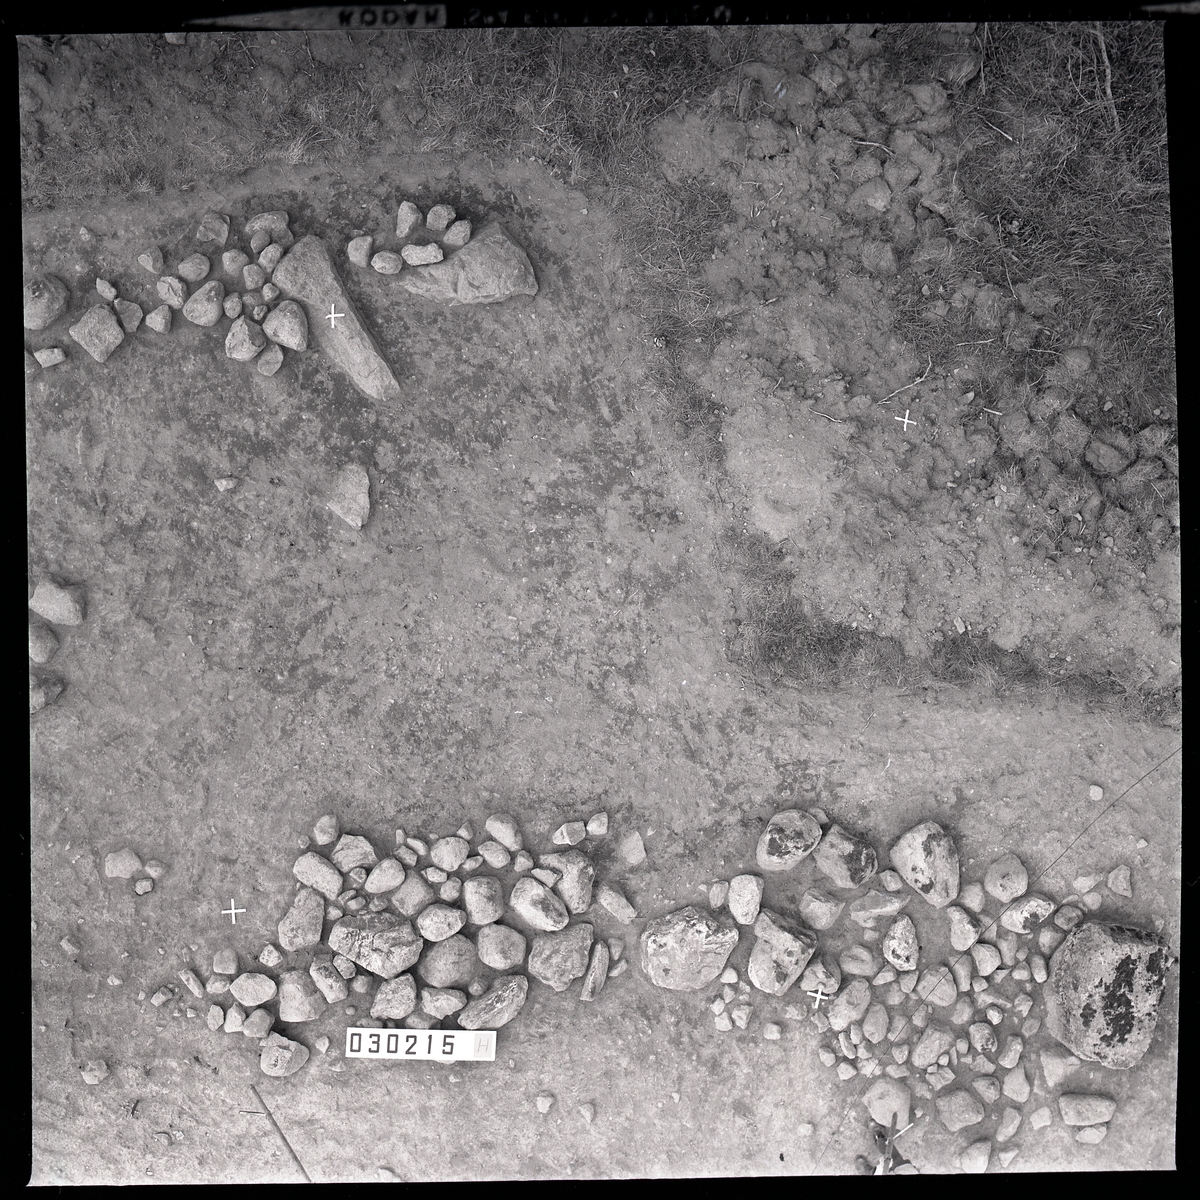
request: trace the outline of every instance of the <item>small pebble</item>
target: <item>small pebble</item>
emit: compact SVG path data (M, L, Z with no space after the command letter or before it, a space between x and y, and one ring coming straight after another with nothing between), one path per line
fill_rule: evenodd
M555 1101L554 1095L549 1093L540 1093L536 1098L536 1106L539 1113L545 1114L549 1112Z
M1091 785L1089 788L1089 799L1094 802L1102 802L1104 795L1103 788L1097 785Z
M767 1040L780 1040L782 1032L780 1026L774 1023L768 1023L763 1026L763 1037Z
M847 1081L859 1074L857 1068L852 1064L846 1061L841 1061L837 1067L837 1073L840 1079Z
M586 1123L591 1125L595 1116L595 1105L589 1102L580 1105L578 1110Z
M818 1051L818 1056L823 1065L827 1067L831 1067L835 1065L837 1057L833 1050L825 1046L821 1046Z
M714 1023L716 1028L722 1032L726 1032L731 1030L733 1026L732 1020L729 1014L725 1012L722 1012L716 1016Z
M152 891L154 884L152 879L144 878L135 882L134 887L134 892L138 895L146 895Z

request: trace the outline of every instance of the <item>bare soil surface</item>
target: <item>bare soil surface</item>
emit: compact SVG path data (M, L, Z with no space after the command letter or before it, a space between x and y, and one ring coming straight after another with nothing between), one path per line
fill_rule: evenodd
M930 657L961 621L972 634L1044 665L1067 659L1168 694L1179 685L1177 545L1160 524L1157 547L1037 550L1045 487L982 470L1001 442L978 360L939 361L920 385L880 403L928 369L924 349L890 333L892 280L863 268L861 240L891 241L903 220L853 214L837 157L779 121L696 105L664 116L654 131L664 175L718 193L723 212L702 277L727 325L711 342L660 331L632 300L640 264L604 202L541 164L429 149L400 121L374 155L308 165L275 162L193 188L24 214L24 277L53 272L73 290L68 315L26 346L63 345L69 358L26 383L29 577L86 585L89 610L49 664L67 690L32 720L34 1184L296 1181L303 1175L249 1090L256 1087L312 1181L845 1174L871 1145L862 1078L843 1083L817 1060L818 1030L781 1014L794 999L756 995L749 1028L720 1033L707 1006L719 988L688 995L653 988L635 961L643 921L704 897L699 887L753 867L758 833L777 808L815 805L885 848L919 819L937 819L955 834L969 881L1007 849L1022 856L1040 891L1063 898L1077 875L1132 866L1133 899L1105 893L1100 914L1179 939L1181 783L1177 728L1043 692L1000 698L975 685L809 689L746 669L736 649L744 578L717 550L731 538L758 539L793 572L792 593L815 618L899 640L908 656ZM594 909L597 936L624 937L634 964L590 1005L535 983L492 1063L408 1064L343 1060L341 1009L294 1033L334 1043L292 1078L267 1079L249 1040L205 1029L206 1002L151 1007L148 995L227 944L255 956L288 906L298 840L325 811L389 849L396 825L438 835L508 810L540 850L560 823L606 809L613 831L596 849L600 876L619 880L640 915L631 928ZM181 258L203 213L287 209L294 234L318 233L340 252L355 229L385 233L402 198L500 221L533 261L540 291L488 307L439 308L390 291L387 277L338 266L406 394L400 405L370 403L315 350L291 355L273 378L225 358L223 333L176 321L166 337L141 329L101 366L66 337L101 275L149 310L158 301L135 256L150 242ZM1119 1111L1101 1145L1080 1145L1062 1123L1017 1132L1011 1171L1173 1169L1179 981L1171 973L1152 1050L1134 1071L1081 1066L1070 1087L1114 1096ZM148 38L22 51L39 84L43 130L67 129L75 88L100 98L128 72L154 72L159 110L124 114L182 145L231 115L206 96L204 38L174 49ZM666 370L711 399L721 451L707 461L654 404ZM980 1125L951 1136L923 1102L903 1151L923 1173L952 1172L965 1145L992 1132L1003 1104ZM361 462L371 475L371 519L356 532L324 506L344 464ZM103 874L103 855L127 845L169 868L148 897ZM312 35L321 64L380 70L369 45ZM817 876L809 865L768 880L764 906L787 912ZM310 61L297 43L259 84L288 97ZM915 913L931 962L949 950L943 927L929 908ZM610 846L634 828L644 834L647 862L624 869ZM1025 1114L1054 1098L1032 1066L1045 1034L1027 1046L1034 1089ZM116 137L122 110L103 101L96 136ZM79 1066L106 1060L109 1079L87 1087Z

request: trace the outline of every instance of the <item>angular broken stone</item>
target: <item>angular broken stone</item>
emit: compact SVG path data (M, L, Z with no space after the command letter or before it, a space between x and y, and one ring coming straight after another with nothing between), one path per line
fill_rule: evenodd
M279 941L283 949L290 952L320 943L323 927L325 902L321 894L311 888L302 887L296 894L289 910L278 926Z
M594 927L586 923L577 923L557 932L543 932L535 935L530 945L527 963L528 973L559 992L564 991L573 980L584 975L588 969L590 952L594 941Z
M982 923L963 908L956 905L950 905L945 910L950 922L950 939L953 949L961 953L967 952L974 946L983 930Z
M257 264L268 274L273 271L283 256L285 248L278 243L272 241L262 250L257 259ZM268 295L264 286L264 296L269 299L274 298Z
M476 936L476 947L479 960L487 966L500 971L510 970L518 966L524 961L527 943L523 935L507 926L493 923L480 928Z
M543 855L540 859L541 865L559 873L560 877L554 886L570 913L578 915L587 911L591 904L595 871L589 859L582 852L573 849L565 852Z
M456 215L455 211L451 206L444 204L438 204L430 208L425 219L427 228L433 233L442 233L455 219Z
M38 349L33 355L41 367L46 368L62 363L66 360L66 356L62 349L57 347Z
M225 352L227 357L235 361L248 362L258 355L267 345L267 339L261 327L239 315L233 322L225 339Z
M491 221L473 235L468 244L443 261L435 262L419 271L406 271L396 277L395 286L413 295L450 306L497 303L518 295L536 295L538 287L532 264L524 251L512 241L498 223ZM400 252L408 259L409 246ZM440 257L441 247L433 247Z
M188 298L186 287L182 280L174 276L163 276L157 283L156 289L161 300L172 309L179 310L183 308Z
M274 1077L286 1077L301 1069L309 1059L310 1053L307 1047L300 1043L286 1038L279 1034L273 1033L268 1036L260 1056L260 1067L264 1074Z
M52 624L71 626L82 624L86 615L85 591L82 585L61 586L49 580L38 583L28 605L31 610Z
M711 916L692 906L687 906L648 922L640 937L641 967L653 985L674 990L698 990L713 982L721 973L738 941L738 928L723 925Z
M988 867L983 880L983 886L986 892L1005 905L1024 895L1028 886L1028 873L1020 859L1014 854L1008 853L993 861Z
M364 269L368 268L371 264L371 251L373 243L373 238L367 234L350 240L347 245L347 256L352 265Z
M597 939L592 948L590 958L581 989L580 1000L588 1002L593 1001L603 987L606 980L610 961L610 950L605 942Z
M954 1034L942 1026L930 1023L922 1032L920 1037L912 1048L909 1061L912 1067L919 1070L924 1070L934 1064L954 1046L956 1040Z
M308 322L304 310L296 301L284 300L273 309L262 324L263 332L272 341L284 347L299 352L306 351L308 343Z
M623 864L629 867L636 867L646 860L646 853L642 836L640 832L635 830L630 832L620 839L617 848L617 854Z
M919 946L915 924L907 914L900 914L891 924L885 934L881 944L881 950L884 957L897 971L906 972L916 970L919 954Z
M399 205L396 223L396 237L401 238L406 238L423 223L423 218L420 210L413 202L405 200Z
M216 324L223 315L224 285L217 279L204 284L188 298L182 309L185 318L199 327L210 327Z
M165 263L160 249L155 246L140 253L137 257L137 263L153 275L161 275Z
M533 928L545 932L555 932L562 929L569 923L569 913L563 901L535 878L521 878L515 884L510 895L509 905L520 918Z
M1175 961L1162 938L1146 931L1119 925L1089 923L1075 927L1051 959L1049 979L1042 991L1046 1009L1045 1030L1083 1060L1096 1061L1109 1068L1125 1069L1137 1065L1151 1044L1167 972Z
M43 275L30 282L24 289L24 328L28 330L40 330L46 328L61 316L66 310L70 297L69 291L64 283L53 275Z
M218 247L224 246L228 237L230 225L228 216L212 211L205 213L195 235L195 241L203 243L213 243Z
M831 1030L836 1033L848 1030L851 1024L861 1020L865 1015L872 1001L870 986L866 979L861 977L852 980L833 1000L827 1014Z
M823 837L812 853L813 860L818 869L830 879L836 887L848 889L859 887L875 874L878 864L876 852L866 839L850 833L837 824L833 824L825 832Z
M959 889L959 857L954 841L941 826L931 820L919 824L902 835L891 848L890 855L891 863L907 884L924 897L933 907L943 908L957 898Z
M523 838L519 827L514 818L505 814L493 814L485 820L485 829L492 839L510 852L520 852L523 848ZM483 852L482 845L479 852Z
M574 846L583 841L587 834L586 824L580 821L565 822L552 834L552 841L557 845Z
M834 926L845 908L845 901L836 899L814 889L809 889L801 897L797 907L799 915L806 924L815 930L824 930Z
M872 888L867 894L852 901L849 906L849 916L852 921L864 928L873 928L876 922L894 917L898 913L907 905L910 897L882 893Z
M1030 892L1009 905L1000 916L1000 923L1003 928L1012 932L1022 934L1029 934L1036 925L1040 924L1049 918L1055 910L1056 906L1054 902L1046 897Z
M317 987L310 973L301 969L282 973L278 986L279 1020L285 1023L300 1023L314 1020L321 1016L327 1007L326 1000Z
M488 1029L498 1029L513 1019L524 1004L528 990L528 979L522 975L499 976L487 992L472 1001L456 1015L460 1028L469 1030Z
M1107 877L1107 885L1110 891L1117 895L1129 898L1133 896L1131 881L1131 871L1127 865L1121 865L1114 869Z
M800 925L767 910L762 910L755 919L754 930L757 937L747 968L747 978L758 989L772 995L783 995L800 976L816 949L816 936Z
M761 835L756 847L756 862L760 869L767 871L781 871L790 870L811 853L820 842L822 834L820 824L809 812L799 809L787 809L774 814Z
M169 332L172 320L172 309L167 304L163 304L151 311L145 318L145 325L159 334Z
M635 908L615 885L606 882L600 884L596 890L595 895L596 900L612 915L623 924L627 924L636 918L637 913Z
M929 968L923 973L918 981L917 993L922 1000L940 1007L948 1007L956 1003L958 996L958 987L953 975L949 968L943 965Z
M368 520L370 509L370 481L366 469L358 464L348 464L339 471L333 494L327 503L327 507L353 528L360 529Z
M358 965L386 979L394 977L414 964L420 956L424 944L408 920L389 913L375 913L355 916L346 916L336 922L329 934L328 945L332 952L342 954Z
M347 998L348 990L346 980L330 958L324 957L313 961L309 968L310 977L327 1002L331 1004L338 1003Z
M104 305L96 305L89 309L76 324L68 328L69 335L98 362L103 364L124 339L124 331L111 309Z
M434 891L421 875L414 873L408 875L404 881L391 897L391 905L400 913L410 918L415 917L434 900Z
M412 975L406 973L386 981L381 985L372 1002L370 1014L373 1018L399 1020L404 1018L413 1012L417 1005L417 992L416 983Z
M140 305L119 298L113 305L125 333L134 333L141 324L143 317L143 311Z

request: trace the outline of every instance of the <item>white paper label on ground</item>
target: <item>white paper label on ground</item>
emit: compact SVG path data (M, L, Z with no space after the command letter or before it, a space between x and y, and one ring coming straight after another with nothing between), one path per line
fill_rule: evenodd
M496 1031L372 1029L351 1026L346 1031L345 1057L376 1059L436 1060L448 1062L463 1061L495 1061Z

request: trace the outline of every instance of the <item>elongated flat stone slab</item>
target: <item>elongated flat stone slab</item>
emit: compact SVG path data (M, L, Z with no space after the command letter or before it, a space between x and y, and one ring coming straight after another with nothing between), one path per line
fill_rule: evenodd
M389 286L399 288L413 295L450 306L497 303L516 295L535 295L539 289L532 265L525 251L515 244L497 222L491 221L479 230L468 243L440 262L405 269L389 281Z
M377 400L399 400L401 389L382 353L350 298L334 265L330 251L322 239L310 234L301 239L287 252L274 271L272 280L284 295L301 303L307 318L310 337L317 347L350 376L356 387L368 397ZM330 321L331 311L337 315Z

